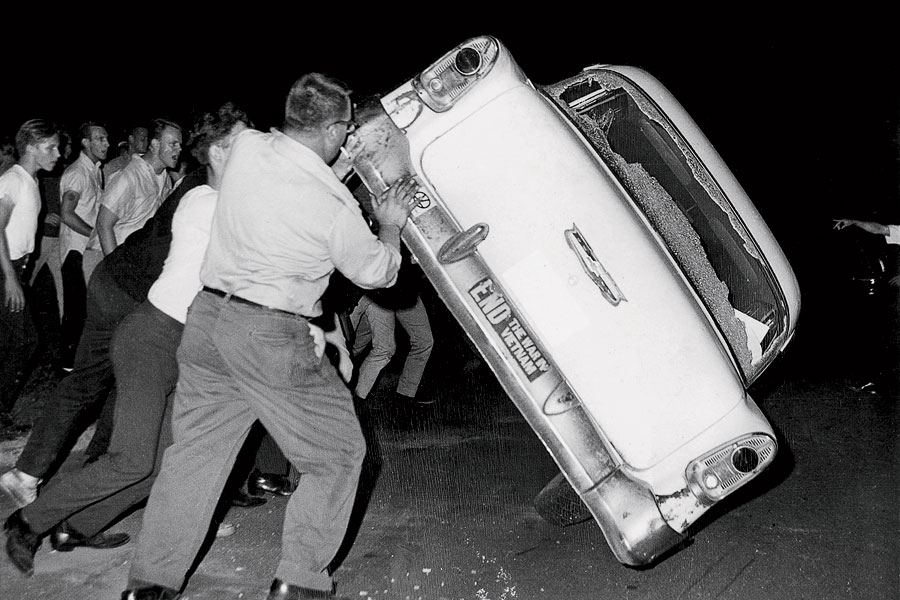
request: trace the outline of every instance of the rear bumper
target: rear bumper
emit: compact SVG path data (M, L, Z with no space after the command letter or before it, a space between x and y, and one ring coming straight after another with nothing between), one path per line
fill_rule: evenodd
M647 565L682 541L686 536L672 529L662 517L653 495L646 487L630 478L619 469L592 488L580 494L597 521L612 552L621 563L633 566Z

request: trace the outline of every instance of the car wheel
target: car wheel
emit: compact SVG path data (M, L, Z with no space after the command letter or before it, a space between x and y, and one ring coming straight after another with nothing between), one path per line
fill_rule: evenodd
M577 493L568 482L561 472L548 482L535 498L534 505L540 516L549 523L562 527L573 525L592 518L592 515Z

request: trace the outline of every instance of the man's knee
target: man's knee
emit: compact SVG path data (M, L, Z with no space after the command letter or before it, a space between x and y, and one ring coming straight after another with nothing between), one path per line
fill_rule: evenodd
M432 332L429 330L423 330L410 337L410 342L411 350L419 354L430 354L433 348L434 342Z
M107 453L113 470L121 475L123 479L123 483L132 484L143 480L153 474L156 470L155 450L146 449L146 451L142 452L131 451L127 452L113 452Z
M388 359L392 358L396 351L396 341L391 337L387 337L383 338L377 338L373 341L372 348L369 353L370 358L379 358Z

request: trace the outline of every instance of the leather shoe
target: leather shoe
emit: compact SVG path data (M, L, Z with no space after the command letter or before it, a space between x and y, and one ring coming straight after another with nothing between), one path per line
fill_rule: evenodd
M166 587L155 585L150 586L139 587L126 590L121 594L121 600L176 600L179 596L179 591Z
M248 491L252 496L261 495L265 492L283 496L290 496L294 490L288 477L279 475L266 474L255 472L249 478L247 484Z
M286 583L277 578L273 580L267 599L268 600L310 600L325 599L338 600L333 591L317 590L298 586Z
M247 494L241 490L237 490L231 497L230 502L231 506L246 508L256 507L266 503L266 499L259 496Z
M33 576L34 568L34 557L41 544L40 537L24 519L20 509L11 514L4 523L4 530L6 534L6 552L10 560L17 569L29 577Z
M102 532L88 538L74 529L65 521L64 521L52 529L50 536L50 541L53 549L62 552L69 552L78 547L84 547L98 549L109 549L121 546L129 542L131 537L126 533L120 533L106 534Z

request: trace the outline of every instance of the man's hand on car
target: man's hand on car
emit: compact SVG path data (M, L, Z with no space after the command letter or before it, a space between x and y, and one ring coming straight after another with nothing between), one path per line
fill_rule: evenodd
M373 200L373 214L381 227L390 226L395 226L402 230L412 210L418 203L415 194L418 188L418 184L412 176L406 176L399 179L392 185L379 197Z

